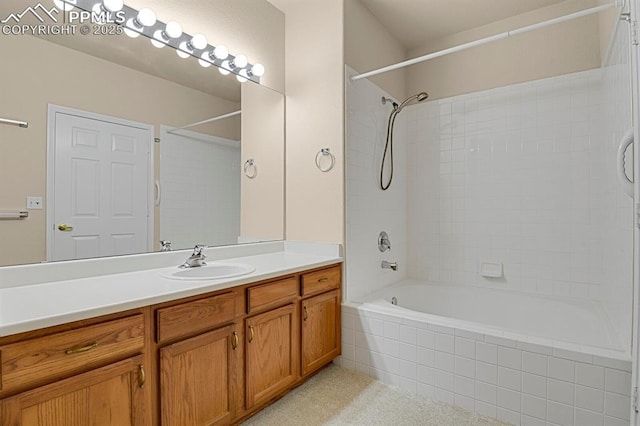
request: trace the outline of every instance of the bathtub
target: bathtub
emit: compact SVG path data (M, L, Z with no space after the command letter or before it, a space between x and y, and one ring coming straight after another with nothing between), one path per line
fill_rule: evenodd
M631 361L628 349L622 347L601 305L594 301L530 295L471 286L432 285L412 280L405 280L368 296L361 301L344 303L342 311L343 356L337 361L343 366L362 372L411 393L446 402L515 424L547 424L572 425L629 423L630 414Z

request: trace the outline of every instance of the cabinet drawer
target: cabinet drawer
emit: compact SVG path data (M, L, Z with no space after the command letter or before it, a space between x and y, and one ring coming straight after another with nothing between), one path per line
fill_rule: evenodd
M144 319L142 313L133 316L24 341L0 347L2 374L2 390L19 387L24 388L31 384L40 383L110 362L141 351L144 346Z
M160 343L178 337L192 335L198 332L211 329L218 325L233 321L235 314L235 304L233 291L226 293L165 308L158 309L156 313L157 319L157 342Z
M319 293L340 287L341 279L341 265L336 266L321 270L303 274L302 277L302 297Z
M248 288L247 309L249 313L280 306L289 302L298 296L298 284L295 277L292 277L269 283Z

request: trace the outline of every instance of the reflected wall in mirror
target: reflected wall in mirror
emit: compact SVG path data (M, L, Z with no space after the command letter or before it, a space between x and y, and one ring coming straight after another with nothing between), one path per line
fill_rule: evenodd
M157 180L164 191L171 189L162 183L163 175L172 171L162 169L161 159L166 130L203 120L233 111L244 110L244 104L264 104L260 108L251 107L238 116L188 129L202 139L224 141L236 153L225 167L236 175L228 187L217 181L200 187L197 192L211 199L228 215L235 214L233 232L216 217L209 217L196 206L189 206L187 197L179 202L183 211L193 211L198 219L197 230L214 229L225 232L199 232L199 237L209 236L207 240L178 239L172 248L187 248L196 243L216 245L247 241L283 238L284 172L284 95L265 87L248 82L252 89L246 90L230 75L222 84L215 68L203 69L195 59L181 60L170 48L156 49L142 37L134 40L124 36L49 36L48 40L28 35L0 35L0 48L5 58L0 85L0 117L29 121L28 129L0 124L0 211L26 210L26 196L43 197L43 210L29 210L29 218L20 220L0 220L0 265L12 265L48 261L47 236L59 223L47 223L50 202L47 198L47 167L48 107L53 105L150 125L160 143L149 143L152 169L146 184L150 202L149 209L152 224L146 248L135 252L158 250L162 232L162 197L154 207ZM186 32L206 32L201 20L206 20L209 28L229 28L228 34L208 36L213 43L222 36L230 49L243 49L250 58L265 64L269 74L261 81L282 91L284 76L284 15L264 0L192 2L191 8L179 8L178 16L165 14L178 10L171 0L155 1L151 4L161 20L181 19ZM254 158L261 165L260 177L252 180L250 188L246 188L242 165L246 158ZM22 10L29 5L25 1L9 0L0 7L0 17ZM193 216L176 219L169 235L180 236L181 224L193 223ZM100 255L124 254L114 243L104 242ZM272 213L265 216L255 209L255 200L266 200ZM257 52L254 45L242 44L266 39L271 43L266 52ZM203 141L183 140L185 152L195 152ZM259 188L256 199L252 201L249 194L254 187ZM276 99L275 104L265 107L263 98ZM267 122L275 131L260 132ZM144 7L145 1L136 0L132 7ZM99 197L100 203L107 203L110 197ZM221 166L213 164L209 169L218 170ZM213 189L222 189L212 196Z

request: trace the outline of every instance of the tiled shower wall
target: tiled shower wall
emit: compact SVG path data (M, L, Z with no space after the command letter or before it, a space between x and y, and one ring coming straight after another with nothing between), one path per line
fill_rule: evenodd
M393 154L395 167L392 184L387 191L382 191L379 185L381 160L385 144L387 123L392 107L391 103L382 104L381 97L391 97L367 79L354 82L346 77L347 119L346 218L347 225L346 246L346 299L358 300L364 295L405 278L407 273L406 250L407 228L406 224L407 192L407 171L406 116L399 115L395 125ZM388 232L392 250L382 253L378 250L377 238L381 231ZM397 272L381 268L382 260L398 263L399 267ZM355 72L347 67L347 76Z
M632 204L616 183L615 146L619 132L613 130L617 114L605 114L607 102L625 105L624 99L611 99L623 79L606 69L597 69L435 101L411 107L408 113L408 188L407 192L409 277L453 285L474 285L515 291L608 301L610 313L618 312L616 328L626 345L630 348L631 302ZM485 278L479 274L483 263L502 264L503 276L496 278Z

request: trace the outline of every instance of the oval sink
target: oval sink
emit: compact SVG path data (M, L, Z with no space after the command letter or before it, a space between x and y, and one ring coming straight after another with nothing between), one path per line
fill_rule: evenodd
M172 272L163 274L168 278L180 280L205 280L227 278L249 274L255 271L255 267L247 264L237 263L226 263L217 262L213 263L210 263L205 266L182 269L178 269Z

